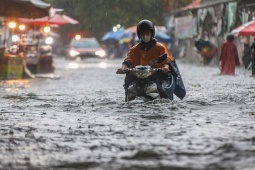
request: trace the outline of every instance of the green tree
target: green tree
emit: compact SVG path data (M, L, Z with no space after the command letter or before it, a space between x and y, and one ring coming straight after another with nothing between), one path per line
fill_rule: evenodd
M94 36L98 38L102 37L105 33L111 31L113 26L119 24L125 27L136 25L140 20L144 19L148 19L152 21L156 25L164 25L165 21L164 18L164 2L157 0L48 0L47 2L51 3L54 8L60 8L64 9L66 14L74 18L79 21L79 25L66 25L61 27L60 31L63 33L70 31L75 31L82 30L88 32L90 36Z

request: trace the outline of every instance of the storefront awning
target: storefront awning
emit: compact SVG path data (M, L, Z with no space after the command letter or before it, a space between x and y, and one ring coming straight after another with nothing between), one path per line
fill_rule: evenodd
M229 2L234 2L238 0L212 0L214 1L210 0L194 0L193 2L188 5L184 7L179 10L178 10L173 13L179 13L187 11L194 10L202 8L204 8L220 4L228 3Z
M4 17L8 17L27 18L38 18L48 16L51 5L40 0L0 0L0 16Z

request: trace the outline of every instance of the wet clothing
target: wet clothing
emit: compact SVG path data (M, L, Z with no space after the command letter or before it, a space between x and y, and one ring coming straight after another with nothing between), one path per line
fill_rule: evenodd
M252 63L252 76L255 76L255 41L254 41L251 46L250 48L252 53L251 61Z
M171 55L167 49L164 45L153 40L152 42L148 43L142 43L142 42L137 44L130 49L123 63L124 64L125 64L132 68L139 65L147 65L151 66L155 68L162 68L164 65L164 63L168 63L174 61L174 59ZM157 60L160 55L164 54L165 52L167 55L165 62L161 63L157 63L156 65L152 64L153 62L153 60Z
M146 66L146 65L150 66L154 68L161 68L165 65L163 64L168 64L169 66L170 72L166 74L162 74L162 73L154 75L149 78L155 82L156 82L159 93L161 98L168 98L172 100L173 100L173 93L182 100L186 94L186 91L183 83L177 66L175 62L175 60L164 45L158 42L154 39L148 43L145 43L142 41L131 48L128 53L126 58L124 60L123 64L127 65L131 68L134 68L135 66L142 65ZM126 91L127 89L132 82L135 81L135 77L130 74L126 74L125 82L124 87ZM165 61L161 63L155 63L160 55L165 54L163 53L167 53L167 57ZM173 85L171 84L174 83Z
M242 55L242 60L245 67L245 69L247 69L251 61L251 50L249 44L244 44L244 49Z
M204 65L209 65L212 60L212 59L215 55L217 51L217 49L213 44L208 41L206 41L200 38L200 39L195 41L195 46L203 58L202 62L203 62Z
M224 75L234 75L235 73L235 67L236 65L240 65L238 54L237 48L235 44L231 41L227 41L221 46L221 50L220 59L219 59L222 65L221 73L219 74Z
M250 48L251 50L252 56L255 56L255 41L254 41L251 46Z
M195 43L195 47L196 47L198 51L200 51L204 48L209 47L211 47L211 43L208 41L206 41L200 38L201 39L196 40Z

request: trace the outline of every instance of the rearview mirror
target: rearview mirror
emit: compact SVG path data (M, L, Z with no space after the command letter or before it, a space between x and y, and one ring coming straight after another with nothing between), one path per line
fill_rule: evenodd
M158 57L158 61L156 62L160 63L164 62L166 60L167 56L167 54L166 53L162 54L162 55Z

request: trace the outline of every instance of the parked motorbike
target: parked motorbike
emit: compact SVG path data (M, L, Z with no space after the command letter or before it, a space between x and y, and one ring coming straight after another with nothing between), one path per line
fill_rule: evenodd
M173 76L171 73L167 74L169 75L164 77L168 77L167 80L163 80L164 74L160 68L153 68L150 66L145 66L139 65L134 68L130 68L124 71L123 72L118 70L116 73L119 74L128 74L125 76L131 75L133 80L125 90L126 90L125 95L126 93L125 100L126 102L134 99L137 97L145 97L145 99L152 100L163 97L166 98L173 98L174 81ZM164 62L167 56L168 55L164 54L159 57L157 62L159 63ZM168 97L165 93L167 92L164 89L170 89L170 91L168 91ZM165 81L167 82L162 82ZM161 87L164 86L166 87Z
M39 70L38 68L38 73L53 73L55 69L54 65L53 64L53 60L52 47L48 44L41 44L39 48L39 60L38 64Z

